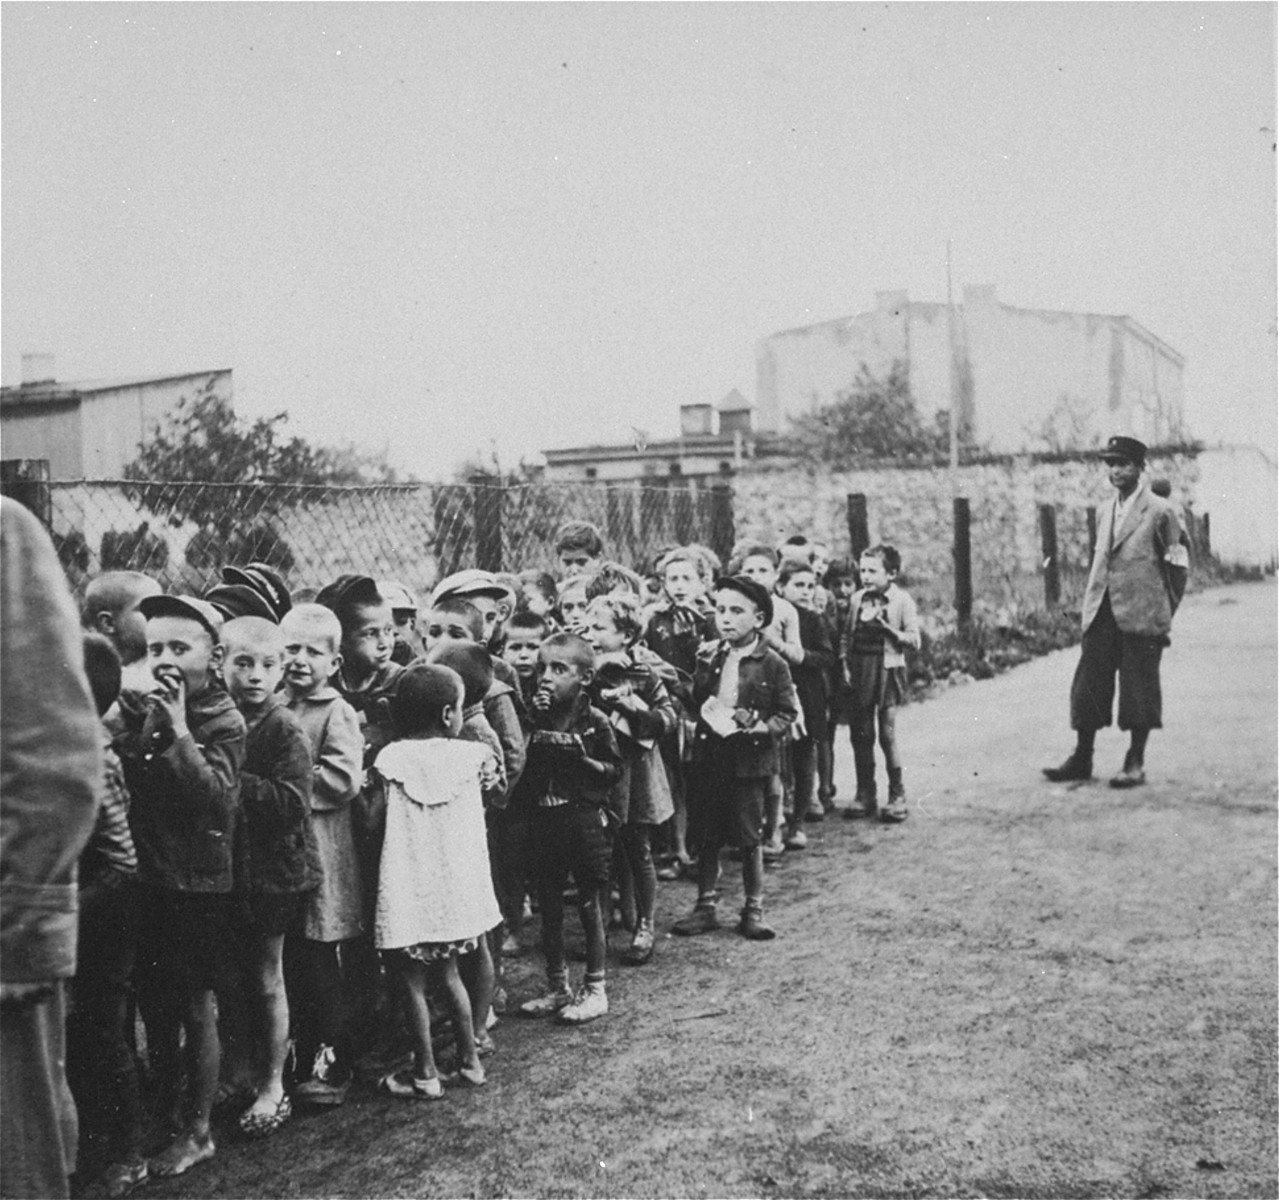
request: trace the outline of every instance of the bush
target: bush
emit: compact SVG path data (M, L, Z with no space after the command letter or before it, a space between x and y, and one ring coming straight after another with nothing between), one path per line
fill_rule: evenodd
M133 570L151 573L159 572L167 565L169 552L167 541L152 531L147 522L142 522L136 530L108 531L102 537L100 552L101 569L105 571L116 570Z
M1029 609L1024 611L1001 610L998 620L990 616L975 614L968 627L959 627L936 613L925 619L920 650L908 657L911 699L922 698L937 684L960 678L985 679L1041 655L1076 644L1081 640L1079 612L1062 609L1048 611Z

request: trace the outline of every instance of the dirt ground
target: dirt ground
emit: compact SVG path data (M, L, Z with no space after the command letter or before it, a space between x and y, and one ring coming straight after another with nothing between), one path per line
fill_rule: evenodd
M832 820L810 827L811 846L769 873L767 912L781 935L772 943L746 943L729 930L689 941L662 936L653 962L639 970L610 965L610 1016L582 1030L504 1019L487 1087L423 1106L380 1097L366 1086L334 1113L298 1116L268 1143L245 1144L226 1132L215 1160L145 1194L191 1197L410 1196L1277 1196L1276 1085L1276 592L1273 581L1193 594L1179 615L1164 670L1166 729L1150 739L1147 788L1119 794L1103 783L1123 757L1119 733L1099 737L1097 784L1047 785L1038 771L1068 752L1067 693L1078 650L1066 651L903 710L899 729L914 813L902 828ZM659 931L693 901L692 883L663 885ZM511 970L516 1000L539 982L531 949ZM837 777L848 793L852 757L843 745Z

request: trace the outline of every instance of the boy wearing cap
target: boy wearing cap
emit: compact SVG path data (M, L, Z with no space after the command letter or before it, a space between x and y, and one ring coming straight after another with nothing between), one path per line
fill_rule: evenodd
M412 594L405 585L393 580L382 580L377 582L377 589L391 607L394 637L394 644L391 656L392 661L405 667L424 651L416 627L418 605Z
M764 642L762 634L773 620L772 598L764 586L747 576L729 576L717 583L715 621L719 640L698 654L692 697L699 716L693 750L702 784L700 802L690 813L690 826L701 826L701 838L689 838L701 847L698 870L699 895L694 911L674 924L675 934L692 935L713 931L719 924L717 913L720 849L726 844L741 847L745 901L737 931L750 940L771 940L776 932L763 921L763 853L761 839L768 785L778 768L778 741L786 735L799 713L794 685L786 662Z
M240 774L245 752L245 722L217 676L222 657L219 615L212 605L191 596L151 596L138 604L146 622L147 659L156 685L142 711L125 711L126 728L117 745L132 798L130 818L137 854L143 919L139 950L139 979L152 1059L178 1122L178 1136L149 1164L152 1175L176 1176L214 1155L210 1118L219 1077L220 1053L214 997L216 964L223 945L226 897L233 885L232 849L240 797ZM183 1031L185 1067L178 1053ZM186 1093L179 1094L185 1073Z
M1150 730L1161 727L1160 659L1187 582L1189 559L1176 509L1142 482L1147 447L1135 438L1113 436L1100 456L1107 466L1109 482L1117 490L1114 502L1104 506L1082 609L1083 637L1080 660L1072 683L1070 713L1078 744L1061 766L1043 769L1045 777L1056 782L1092 779L1095 731L1110 725L1116 674L1119 682L1118 726L1131 734L1122 770L1109 781L1114 788L1132 788L1145 783L1144 752Z

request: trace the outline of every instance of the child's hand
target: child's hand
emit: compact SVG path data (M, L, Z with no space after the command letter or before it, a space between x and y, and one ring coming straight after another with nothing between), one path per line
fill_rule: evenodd
M767 647L780 652L785 644L780 636L771 628L765 628L762 632L761 637L764 644Z
M483 791L492 791L500 785L500 776L495 758L489 757L484 761L480 771L480 783Z
M617 687L601 690L600 696L602 700L613 705L619 709L631 712L636 711L637 707L631 684L623 684Z
M157 728L171 731L176 740L188 733L186 714L186 678L177 673L167 673L157 678L158 688L150 694L150 703L155 717Z
M532 708L536 711L542 713L548 711L551 706L551 698L549 692L539 688L534 693L530 702Z

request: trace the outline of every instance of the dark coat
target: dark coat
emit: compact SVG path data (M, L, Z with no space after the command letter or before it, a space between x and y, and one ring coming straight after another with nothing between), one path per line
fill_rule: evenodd
M602 774L582 767L580 752L560 744L563 737L550 729L548 715L534 709L530 710L526 765L522 775L512 792L511 803L527 812L540 806L538 802L548 795L566 798L572 802L603 808L607 806L613 787L621 775L621 757L612 728L606 717L591 706L583 692L578 697L571 722L565 733L579 736L587 757L607 765L608 770Z
M243 718L219 681L215 681L187 701L188 738L154 740L138 714L129 714L127 730L116 743L132 798L130 817L138 859L138 876L141 883L176 891L200 893L227 893L233 887L233 844L240 803L240 772L244 761L246 732Z
M789 667L779 655L759 641L740 663L737 708L746 711L754 721L762 721L766 727L764 732L735 734L728 738L720 738L699 718L695 735L694 752L697 759L722 761L720 754L730 753L734 778L755 778L772 775L778 768L777 740L787 733L799 714L797 697ZM728 643L720 641L699 655L694 679L693 700L698 711L707 698L718 693L723 668L729 649Z
M241 773L241 813L236 836L235 891L243 893L293 894L307 892L319 885L320 873L318 850L311 814L313 767L308 739L299 721L283 704L275 701L247 730L245 763Z
M827 735L827 717L830 692L831 672L837 658L831 638L829 623L823 615L809 609L799 608L801 642L804 649L804 661L790 667L800 706L802 710L807 736L823 740Z

